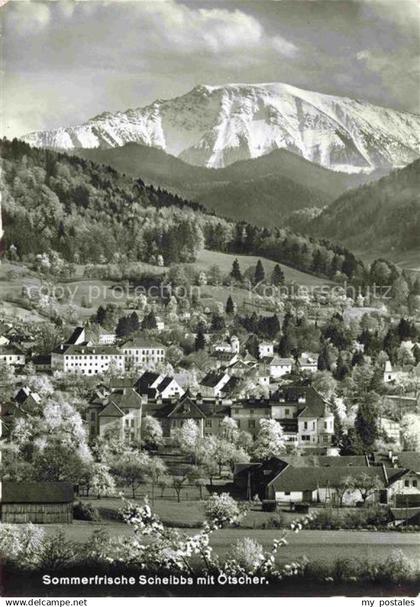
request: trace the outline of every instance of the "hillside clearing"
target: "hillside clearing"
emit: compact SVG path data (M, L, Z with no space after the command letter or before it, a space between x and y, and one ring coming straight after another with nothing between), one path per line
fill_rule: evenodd
M234 259L238 258L242 273L249 268L256 265L259 258L262 261L266 274L270 274L277 262L271 260L263 257L223 253L204 249L198 255L196 261L192 265L199 270L208 271L211 266L218 265L223 273L227 273L231 271ZM300 271L281 263L279 263L285 275L286 282L290 283L292 282L304 286L316 286L329 285L333 284L331 280L320 278Z

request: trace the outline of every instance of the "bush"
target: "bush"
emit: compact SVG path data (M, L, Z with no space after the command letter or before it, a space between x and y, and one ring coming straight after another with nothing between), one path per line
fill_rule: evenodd
M58 570L71 564L75 557L75 548L73 543L66 541L65 535L63 531L60 531L53 536L45 538L39 558L39 564L41 569L52 570Z
M344 509L340 510L335 510L328 508L317 513L316 517L310 525L310 528L319 529L330 529L334 530L339 529L382 528L386 527L391 520L391 514L389 509L375 504L364 509L360 509L348 511Z
M24 525L20 524L10 524L0 523L0 561L13 563L18 565L23 569L37 566L39 562L39 556L43 545L45 533L43 529L30 523Z
M269 529L270 528L277 528L277 529L286 527L286 524L284 516L280 513L278 513L275 515L270 517L268 521L266 523L265 528Z
M240 518L241 512L239 505L228 493L223 493L219 495L214 494L207 500L205 511L207 520L211 523L213 523L221 527L225 527L232 524Z
M79 501L79 502L73 505L73 515L76 520L93 521L97 521L101 520L101 518L98 509L94 507L91 503L84 503Z
M273 512L277 509L276 508L277 505L275 500L263 500L262 503L262 510L265 512Z
M252 538L245 537L236 541L233 547L228 554L228 558L234 561L247 572L251 573L260 566L264 559L264 553L262 545Z

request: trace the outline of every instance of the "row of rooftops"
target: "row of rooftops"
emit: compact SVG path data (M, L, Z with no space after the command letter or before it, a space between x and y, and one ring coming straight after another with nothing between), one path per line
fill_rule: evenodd
M300 390L291 390L290 394L294 400L287 401L287 393L282 392L283 400L275 395L266 399L257 399L247 398L234 401L227 401L222 398L213 397L209 398L202 397L199 393L194 395L188 390L181 395L166 399L158 399L158 390L150 390L149 386L159 379L159 375L151 372L147 372L129 387L121 385L108 392L95 391L90 402L92 406L98 405L103 406L104 402L112 402L122 409L138 408L144 405L145 411L164 416L165 412L177 410L181 412L187 403L191 410L199 417L235 414L241 411L249 411L261 408L267 409L284 403L296 407L295 418L306 418L311 419L331 416L328 403L317 391L310 387L303 387L305 398L297 399L297 394L301 394ZM159 386L163 384L167 385L174 379L170 377L165 377ZM290 423L295 426L291 418Z

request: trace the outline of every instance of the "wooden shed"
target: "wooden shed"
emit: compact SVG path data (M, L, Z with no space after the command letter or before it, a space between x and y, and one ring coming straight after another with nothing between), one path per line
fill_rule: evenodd
M30 522L39 524L58 523L70 524L73 519L73 507L74 493L72 484L65 482L21 482L3 481L0 485L1 492L0 497L1 519L2 523L26 523Z

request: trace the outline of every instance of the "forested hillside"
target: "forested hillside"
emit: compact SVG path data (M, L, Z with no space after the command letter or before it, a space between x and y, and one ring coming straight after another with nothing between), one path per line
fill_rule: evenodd
M3 164L3 224L5 231L4 244L7 251L14 244L18 258L50 250L58 251L66 260L83 263L111 261L116 258L164 264L193 261L198 251L205 247L217 251L263 256L306 272L335 279L347 277L363 283L367 270L349 251L340 246L314 240L295 234L286 228L272 228L258 227L245 222L233 222L205 213L201 207L161 190L146 186L142 180L125 176L110 168L77 157L31 147L23 142L2 140L1 149Z
M266 155L250 160L239 161L222 169L212 169L190 165L164 151L135 143L129 143L124 146L110 149L79 149L74 152L85 158L110 165L119 171L124 172L134 177L141 176L146 183L158 185L189 199L198 201L209 210L235 220L244 220L257 225L266 226L281 225L285 217L297 209L309 207L322 207L330 203L346 190L374 178L376 174L371 175L338 173L324 168L286 150L277 149Z
M400 252L420 249L420 159L404 168L393 172L389 175L377 181L346 192L314 219L310 226L311 232L318 236L330 238L356 250L378 253Z
M19 141L8 142L4 140L1 145L3 164L3 216L5 248L15 244L19 256L54 249L71 261L89 262L112 259L114 255L126 255L130 258L151 261L160 254L165 262L194 261L196 252L204 247L204 234L210 225L216 225L220 233L231 231L228 222L201 212L198 205L188 203L166 192L145 186L140 179L134 180L121 175L110 167L100 166L80 158L34 148Z

